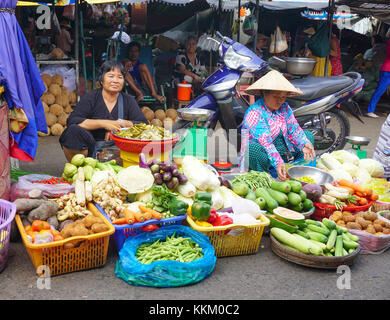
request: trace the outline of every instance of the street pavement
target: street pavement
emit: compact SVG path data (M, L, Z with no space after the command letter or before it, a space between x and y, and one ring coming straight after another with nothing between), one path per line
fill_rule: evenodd
M50 289L39 289L40 279L36 276L34 268L21 241L11 243L7 268L0 275L1 291L0 300L12 300L16 299L27 300L59 300L66 299L75 300L104 299L149 300L191 300L195 299L210 300L241 300L276 299L289 300L302 299L307 300L348 299L357 300L390 299L390 249L381 255L359 255L350 269L350 281L345 281L347 274L339 273L334 270L315 269L297 265L281 259L271 251L269 235L265 234L262 238L258 253L251 255L221 258L217 259L215 269L209 277L195 285L176 288L153 288L132 286L115 276L114 271L118 254L111 240L107 260L104 267L56 276L50 279ZM66 161L58 143L58 137L40 137L36 160L31 163L24 162L20 164L21 169L37 172L43 172L54 175L60 176ZM369 157L373 154L381 126L386 118L384 114L381 118L375 119L364 118L364 125L351 117L351 135L371 137L372 141L366 148Z

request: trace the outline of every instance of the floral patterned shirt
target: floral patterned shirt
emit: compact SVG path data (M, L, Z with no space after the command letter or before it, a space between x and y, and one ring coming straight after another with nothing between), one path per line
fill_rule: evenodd
M273 112L266 107L263 99L259 99L247 109L245 114L241 132L242 136L241 149L239 159L239 168L242 173L245 169L245 156L246 150L249 144L254 142L259 143L265 148L272 166L275 168L280 164L285 163L272 141L282 132L285 139L286 145L290 152L294 152L294 146L302 150L306 143L310 142L296 120L291 109L287 103L283 103L279 109Z

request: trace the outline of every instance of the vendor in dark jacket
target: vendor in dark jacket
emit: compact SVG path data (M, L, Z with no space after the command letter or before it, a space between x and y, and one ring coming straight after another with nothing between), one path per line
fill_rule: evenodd
M148 123L140 109L135 99L131 96L121 92L123 88L124 84L125 71L121 63L116 61L105 61L101 67L101 74L100 78L101 88L93 90L85 94L80 100L74 110L70 115L67 121L67 128L60 137L59 141L66 157L69 162L75 154L83 154L86 156L94 156L98 148L110 144L109 138L110 132L114 127L130 127L134 124L143 122ZM121 103L120 95L122 96L123 102Z

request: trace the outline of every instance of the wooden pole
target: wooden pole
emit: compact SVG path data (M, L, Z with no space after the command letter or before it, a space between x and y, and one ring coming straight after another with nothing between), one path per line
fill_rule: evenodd
M335 0L329 0L328 11L328 15L329 33L329 46L330 44L332 35L332 31L333 19L335 7ZM328 66L330 58L330 53L326 58L324 76L327 76L328 74Z

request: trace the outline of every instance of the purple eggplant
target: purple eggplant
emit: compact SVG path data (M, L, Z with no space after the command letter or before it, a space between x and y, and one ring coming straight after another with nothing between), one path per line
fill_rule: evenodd
M162 185L163 184L163 180L161 179L156 179L155 177L155 183L158 185Z
M164 162L161 162L160 165L160 169L165 172L169 172L170 170L170 165Z
M177 177L180 173L177 167L174 167L171 171L172 175L175 177Z
M162 180L163 179L163 175L160 173L154 173L153 175L155 180L159 179Z
M141 153L139 155L139 167L142 168L147 168L149 169L148 163L147 163L145 154Z
M175 189L179 184L178 178L177 177L173 177L171 180L166 183L167 188L171 190Z
M218 178L221 184L221 186L224 186L230 189L231 189L231 182L227 179L221 176L218 177Z
M167 182L171 180L172 179L172 175L171 172L167 171L169 172L164 172L162 176L163 181Z
M153 164L150 168L153 174L161 172L160 171L160 165L158 164Z
M179 184L185 184L188 180L188 178L183 174L178 173L180 174L177 176L177 178L179 182Z
M155 164L159 164L159 160L154 158L152 159L146 164L150 167Z

